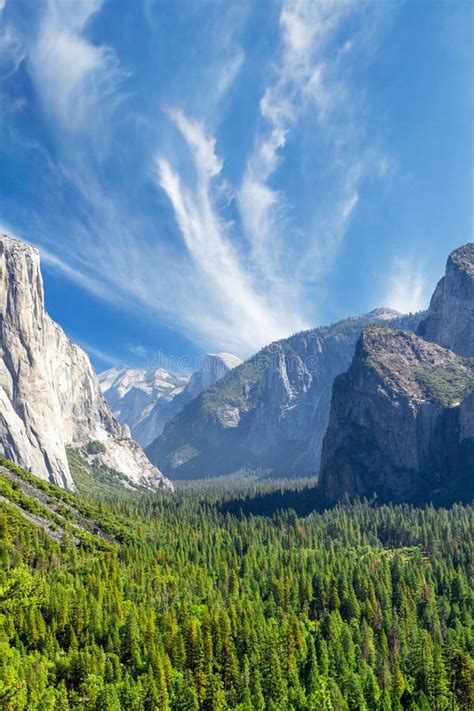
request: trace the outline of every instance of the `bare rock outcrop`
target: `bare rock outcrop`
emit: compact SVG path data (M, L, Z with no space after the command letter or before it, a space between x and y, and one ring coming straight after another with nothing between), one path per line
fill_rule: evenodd
M368 329L362 334L349 370L335 379L328 428L324 441L321 465L320 489L330 503L345 497L377 495L381 500L450 503L457 500L471 500L474 495L474 243L469 243L453 251L448 259L445 274L435 289L426 318L420 322L416 334L384 329Z

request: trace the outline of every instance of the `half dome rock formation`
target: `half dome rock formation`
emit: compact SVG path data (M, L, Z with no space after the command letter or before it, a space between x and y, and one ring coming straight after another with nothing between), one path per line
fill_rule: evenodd
M0 451L2 455L37 475L62 487L75 488L67 460L66 447L82 448L97 465L115 469L129 484L155 488L172 488L171 484L147 459L138 445L126 436L126 432L113 416L102 394L97 377L87 355L71 341L45 311L39 253L34 247L6 236L0 236Z
M336 324L299 333L271 344L242 364L234 368L184 407L165 427L162 433L146 450L150 460L172 478L186 479L230 474L244 467L279 476L317 475L319 471L321 444L327 426L332 386L335 377L349 366L357 340L364 326L374 322L381 322L405 328L417 328L420 315L403 316L391 309L377 309L363 316L347 319Z
M356 496L371 498L375 493L381 501L422 503L428 501L443 503L472 498L474 475L474 360L461 357L452 352L409 332L376 327L365 329L359 340L349 372L337 376L334 384L329 424L323 445L321 465L320 488L328 502Z
M448 258L445 275L439 282L431 300L427 318L420 323L418 334L427 339L453 351L461 356L474 357L474 243L468 243L452 252Z
M184 391L187 399L190 400L196 397L203 391L214 384L219 380L228 372L242 363L240 358L230 353L223 352L215 354L206 354L203 359L201 367L192 375Z

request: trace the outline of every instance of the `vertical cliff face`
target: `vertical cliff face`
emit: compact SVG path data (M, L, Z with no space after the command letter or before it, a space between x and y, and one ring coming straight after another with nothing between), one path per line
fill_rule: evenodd
M445 275L436 287L427 316L420 324L416 335L393 330L369 329L362 334L349 370L335 380L328 428L323 445L320 488L330 502L346 496L371 496L375 493L384 500L417 502L433 500L442 503L472 499L474 491L474 244L470 243L454 251L448 259Z
M459 410L459 446L454 449L453 467L459 472L458 499L466 498L470 499L474 498L474 387L469 396L461 403ZM465 498L465 492L471 493Z
M439 282L433 295L428 312L427 318L420 323L418 334L426 339L449 349L462 356L474 357L474 243L468 243L452 252L448 259L445 276Z
M104 399L95 373L86 354L66 337L63 330L46 314L38 251L29 245L2 235L0 242L0 450L4 455L43 478L65 487L74 488L66 456L66 447L87 447L91 442L100 443L93 455L97 463L114 469L134 483L154 487L171 486L158 470L150 464L140 448L129 438L111 413Z
M53 388L52 354L56 352L60 338L54 327L45 314L42 279L40 274L38 252L25 244L3 237L0 241L0 326L1 348L0 373L0 436L1 448L5 456L62 486L73 487L65 452L65 443L62 426L56 426L61 420L61 404L59 398L45 397Z
M332 326L304 332L271 344L241 365L235 368L191 402L165 426L162 434L147 449L149 458L174 479L228 474L245 467L267 471L277 475L314 475L318 474L322 440L327 426L332 386L335 376L347 369L363 326L376 321L401 324L416 329L419 317L402 317L392 310L379 309L364 316L345 320Z
M474 363L408 332L371 327L362 334L349 370L335 379L328 430L324 440L321 465L320 487L329 502L345 497L371 497L374 493L383 501L404 501L421 502L434 499L442 502L471 497L474 472L473 444L473 411Z

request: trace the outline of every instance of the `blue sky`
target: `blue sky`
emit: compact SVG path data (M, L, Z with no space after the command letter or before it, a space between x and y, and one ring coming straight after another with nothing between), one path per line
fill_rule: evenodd
M473 78L473 3L454 0L357 1L135 0L0 0L0 224L4 231L36 244L41 250L48 311L89 352L98 370L115 363L176 365L178 357L225 349L245 357L272 339L383 305L406 311L425 307L450 250L472 238Z

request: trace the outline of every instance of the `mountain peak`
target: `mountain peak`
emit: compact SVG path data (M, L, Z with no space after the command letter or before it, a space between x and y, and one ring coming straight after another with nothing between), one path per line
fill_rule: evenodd
M242 359L232 353L224 352L220 352L215 354L211 353L206 354L206 357L211 358L216 358L221 360L229 369L233 368L242 363Z
M448 264L451 263L467 273L472 278L474 278L474 242L470 242L454 250L451 253L448 258Z
M186 388L186 392L190 399L196 397L204 390L213 385L229 371L233 369L242 363L241 359L231 353L223 352L214 354L210 353L205 355L199 368L191 377Z
M372 310L365 316L379 320L390 320L398 317L402 315L400 312L394 309L390 308L383 307L379 307Z
M30 251L39 255L39 251L36 247L29 243L12 236L2 233L0 236L0 242L7 246L11 249L18 249L22 251L26 252Z
M439 282L431 299L427 317L419 325L418 334L426 339L452 350L461 356L474 357L474 243L467 243L453 251L448 258L445 275Z

